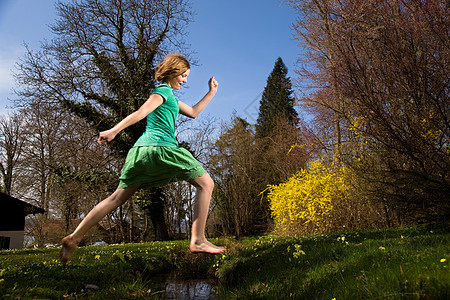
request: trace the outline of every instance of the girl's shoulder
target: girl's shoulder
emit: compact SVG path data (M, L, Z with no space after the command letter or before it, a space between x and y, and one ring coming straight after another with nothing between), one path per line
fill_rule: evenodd
M173 90L168 84L164 83L157 86L156 86L152 92L152 94L156 94L160 95L164 98L164 102L171 97L174 97Z

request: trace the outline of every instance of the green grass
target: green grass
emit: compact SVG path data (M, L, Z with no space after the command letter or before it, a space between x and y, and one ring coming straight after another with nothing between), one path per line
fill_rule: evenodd
M258 239L247 239L244 243L248 245L236 256L224 260L218 270L218 275L225 284L218 289L223 298L312 299L432 299L450 299L450 274L449 269L450 235L447 230L439 232L422 229L396 229L361 232L352 232L322 236L277 238L273 237L262 237Z
M353 232L326 235L285 237L265 236L241 239L223 238L213 242L227 245L228 249L225 255L189 254L187 241L163 242L85 247L79 247L66 268L60 265L58 259L59 249L0 251L0 299L160 299L164 297L164 274L176 272L179 277L188 279L203 278L215 278L217 282L215 289L221 299L427 299L450 299L450 230L443 229L410 228ZM95 284L99 289L94 291L86 289L86 284Z

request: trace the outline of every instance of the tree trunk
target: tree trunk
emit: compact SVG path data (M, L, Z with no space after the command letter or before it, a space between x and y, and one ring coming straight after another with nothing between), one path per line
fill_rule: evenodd
M169 236L167 227L165 222L164 213L164 208L165 196L161 188L152 189L150 196L151 202L148 208L148 212L152 222L154 230L155 240L158 241L164 241L169 240Z
M149 215L151 219L154 229L155 238L153 238L157 241L164 241L169 240L169 236L166 224L164 218L164 202L160 199L158 199L154 201L153 200L149 210Z

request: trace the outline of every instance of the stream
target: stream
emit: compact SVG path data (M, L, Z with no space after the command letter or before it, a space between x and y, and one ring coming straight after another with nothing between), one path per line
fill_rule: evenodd
M172 278L168 278L165 283L165 299L190 300L196 299L197 300L218 299L217 295L214 291L214 284L211 280L205 279L207 280L194 279L196 280L188 280Z
M152 279L160 285L160 292L164 295L163 299L178 300L213 300L218 299L218 295L213 291L217 284L216 280L211 278L203 279L195 278L197 279L188 279L175 271L164 274L160 274Z

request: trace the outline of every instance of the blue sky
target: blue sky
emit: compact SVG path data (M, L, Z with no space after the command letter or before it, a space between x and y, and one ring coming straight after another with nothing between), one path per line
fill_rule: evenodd
M207 82L210 76L215 76L219 83L219 91L203 113L222 120L228 120L234 111L252 123L256 120L259 97L265 87L267 78L272 70L278 57L282 58L289 70L291 80L295 79L295 65L300 49L297 45L297 41L293 40L290 25L294 23L296 15L287 5L283 5L277 0L191 0L192 6L195 13L194 20L187 28L188 35L186 39L199 62L199 66L193 66L188 81L188 87L183 89L179 100L191 105L196 103L207 91ZM18 59L24 54L24 43L29 44L32 49L39 49L40 41L53 38L47 26L53 23L56 17L53 0L0 0L0 114L5 113L7 107L13 106L8 99L15 98L11 92L14 82L10 73Z

